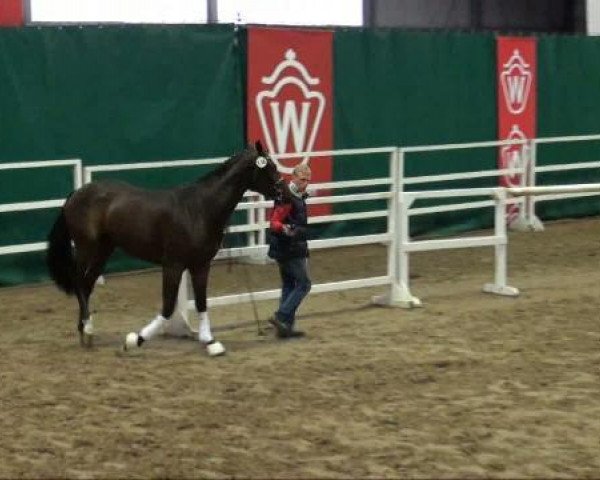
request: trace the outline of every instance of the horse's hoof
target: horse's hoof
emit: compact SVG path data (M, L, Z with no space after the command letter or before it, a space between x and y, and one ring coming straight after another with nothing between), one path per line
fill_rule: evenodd
M210 342L205 344L206 349L208 356L212 357L225 355L226 351L225 348L222 343L214 340Z
M82 347L87 348L92 348L93 346L93 341L94 337L92 334L88 334L84 331L80 336L80 343Z
M93 342L94 330L93 326L91 319L85 322L79 322L78 328L80 343L81 348L89 348L93 346Z
M140 338L136 332L131 332L127 334L123 347L124 352L125 351L137 349L140 345L139 338Z

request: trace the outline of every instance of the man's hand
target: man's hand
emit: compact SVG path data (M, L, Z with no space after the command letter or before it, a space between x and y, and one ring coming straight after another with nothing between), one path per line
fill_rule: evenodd
M300 226L295 226L287 224L283 224L283 232L286 236L290 237L294 237L299 239L301 240L306 238L306 230L304 227Z

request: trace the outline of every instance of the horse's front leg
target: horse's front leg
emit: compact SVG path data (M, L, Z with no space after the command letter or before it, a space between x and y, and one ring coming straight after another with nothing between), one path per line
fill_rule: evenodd
M191 279L194 292L196 308L199 316L198 339L205 348L209 356L219 356L225 354L225 348L220 342L216 341L212 334L207 309L207 290L208 276L210 268L210 263L199 268L190 270Z
M162 311L138 333L132 332L127 335L125 340L124 349L127 350L139 347L146 341L163 332L164 325L170 318L175 310L179 286L184 269L183 265L173 265L171 266L163 266L163 283L162 287L163 303Z

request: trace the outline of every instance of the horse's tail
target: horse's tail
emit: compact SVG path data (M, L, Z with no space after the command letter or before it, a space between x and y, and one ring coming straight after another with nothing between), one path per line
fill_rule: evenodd
M68 295L72 295L75 291L75 263L71 243L71 237L67 226L65 214L63 207L48 236L48 245L46 255L46 262L51 277L55 284Z

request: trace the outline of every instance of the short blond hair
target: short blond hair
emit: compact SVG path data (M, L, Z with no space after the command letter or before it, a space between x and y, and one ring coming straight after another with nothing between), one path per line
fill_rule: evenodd
M297 177L299 174L304 173L310 175L311 175L311 170L308 164L302 163L293 168L292 174Z

